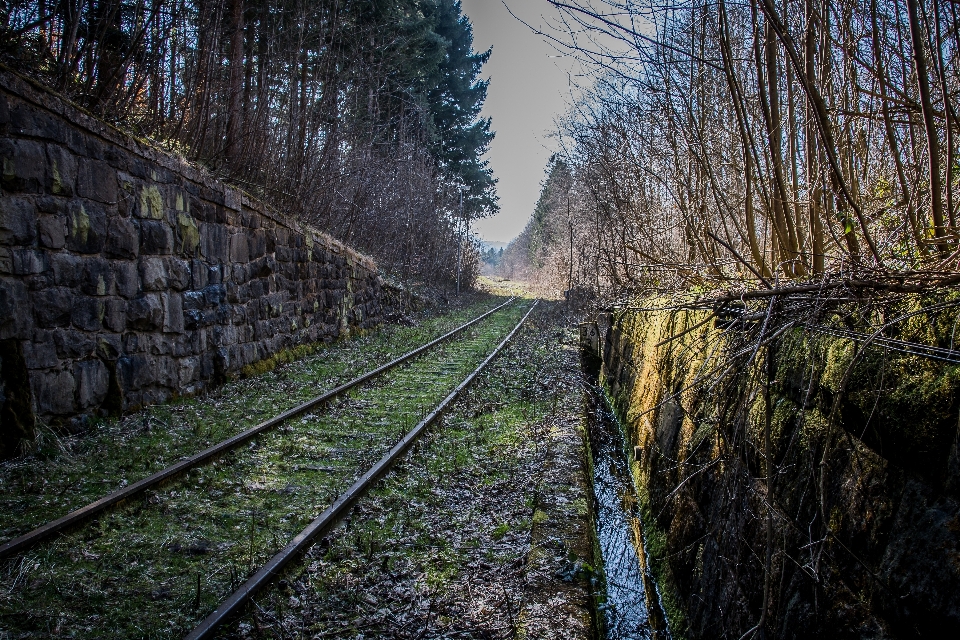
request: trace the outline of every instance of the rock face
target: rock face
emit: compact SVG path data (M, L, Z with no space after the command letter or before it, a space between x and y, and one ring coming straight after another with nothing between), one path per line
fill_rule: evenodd
M0 414L6 416L0 429L0 456L9 454L35 415L53 421L110 407L128 409L196 391L284 348L338 337L375 325L385 311L380 301L384 291L375 263L318 231L284 218L182 161L137 142L13 74L0 71L0 336L4 389Z
M850 341L796 329L787 331L753 358L728 346L729 336L703 322L708 312L622 311L607 319L603 351L603 378L634 451L633 470L643 504L645 540L677 638L739 638L760 623L766 583L770 588L763 622L767 638L915 638L960 636L960 377L956 365L875 349L857 355ZM949 343L953 320L921 317L915 325L928 333L924 343ZM769 380L770 405L764 401L765 380Z

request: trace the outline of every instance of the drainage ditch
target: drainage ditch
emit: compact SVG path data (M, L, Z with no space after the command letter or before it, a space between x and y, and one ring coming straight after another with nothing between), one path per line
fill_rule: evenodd
M646 563L642 529L624 433L596 382L596 376L587 371L590 384L585 403L592 461L597 541L603 565L602 593L599 608L602 638L606 640L666 640L671 637L665 621L657 589Z

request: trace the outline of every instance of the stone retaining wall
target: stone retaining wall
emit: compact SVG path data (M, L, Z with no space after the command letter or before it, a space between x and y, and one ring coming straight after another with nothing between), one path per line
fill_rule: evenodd
M126 410L196 391L284 348L338 337L377 324L384 312L381 301L384 290L374 262L315 230L286 219L181 160L136 141L16 75L0 70L0 307L0 455L9 455L19 438L30 434L34 415L49 422L106 410Z
M713 639L746 637L755 629L777 639L848 638L874 639L960 637L960 376L952 364L904 353L857 346L850 340L796 326L782 331L756 351L740 349L754 338L710 323L710 310L655 311L670 302L652 297L603 319L603 379L630 445L648 561L675 638ZM957 314L931 312L885 328L894 338L944 347L952 338ZM911 302L911 308L930 305L931 296Z

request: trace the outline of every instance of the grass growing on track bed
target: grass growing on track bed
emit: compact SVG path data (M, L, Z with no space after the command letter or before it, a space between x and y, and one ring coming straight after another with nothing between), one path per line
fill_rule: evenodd
M580 394L574 334L539 310L505 350L399 464L360 501L347 520L309 551L300 567L290 570L274 588L258 597L251 613L223 634L228 637L257 638L502 638L523 636L532 599L530 584L542 587L544 578L556 581L557 572L569 573L569 588L584 596L588 577L578 569L593 562L588 535L533 537L551 548L531 555L531 533L550 516L540 510L544 492L554 492L557 422L580 416ZM589 637L590 622L586 607L569 606L576 599L563 594L547 607L560 638ZM587 504L580 499L563 504L561 518L585 523ZM561 616L584 616L580 627L565 624ZM551 563L530 560L534 556L550 555ZM569 544L571 539L583 540L583 545Z
M409 427L472 370L518 320L523 307L513 305L465 331L465 339L444 346L409 365L400 367L322 411L293 421L179 480L110 512L72 534L5 563L0 581L0 629L21 636L70 633L79 637L170 637L182 635L341 492ZM233 402L243 402L247 413L258 406L251 393L262 389L259 403L268 403L268 416L298 402L297 389L307 398L316 394L307 371L328 364L303 362L257 380L238 384L242 389L220 394L209 412L227 416L226 425L239 418ZM358 362L367 371L377 354L352 343L338 362L343 379L355 376ZM408 332L380 346L383 361L408 350L414 342ZM456 319L446 319L434 335L477 314L476 306ZM435 363L445 353L460 363L454 366ZM266 416L257 415L227 435Z
M318 351L298 361L281 365L269 373L228 383L201 397L182 399L125 416L96 422L86 434L60 438L49 428L41 427L31 455L0 463L0 540L9 540L119 488L162 469L184 457L231 436L388 361L447 332L502 301L486 297L449 314L424 316L416 327L389 325L368 335L318 347Z

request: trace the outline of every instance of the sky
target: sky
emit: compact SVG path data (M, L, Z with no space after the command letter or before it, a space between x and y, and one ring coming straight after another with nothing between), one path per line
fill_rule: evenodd
M575 66L572 59L564 56L514 17L501 0L462 0L462 12L469 17L473 25L474 49L479 52L493 46L491 58L481 71L481 77L491 79L482 117L492 117L492 129L497 133L487 157L497 179L501 210L498 215L474 222L472 231L486 241L507 242L522 231L538 199L547 161L558 145L549 136L555 129L554 120L565 112L570 99L570 79L567 72ZM537 28L549 22L555 11L546 0L505 0L511 11Z

